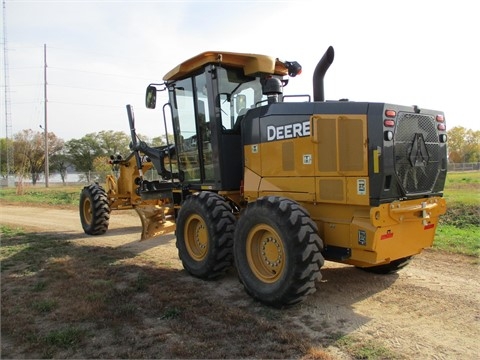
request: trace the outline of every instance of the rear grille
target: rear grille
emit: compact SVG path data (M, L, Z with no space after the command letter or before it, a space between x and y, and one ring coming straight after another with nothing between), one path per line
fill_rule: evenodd
M399 113L394 139L395 171L400 185L403 189L405 195L423 193L431 191L436 181L440 169L438 136L435 126L435 119L431 116L408 113Z

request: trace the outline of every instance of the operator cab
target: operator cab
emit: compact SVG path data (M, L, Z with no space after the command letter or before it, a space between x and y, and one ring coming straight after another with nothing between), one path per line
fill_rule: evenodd
M168 92L172 118L177 160L178 178L183 186L187 185L191 189L221 191L238 190L243 176L241 135L241 119L251 109L277 101L281 101L282 88L285 83L283 76L288 74L290 69L277 59L262 55L231 53L206 52L182 63L164 76L165 88ZM150 85L147 89L146 105L150 108L155 108L157 87ZM295 65L299 72L301 68L295 61Z

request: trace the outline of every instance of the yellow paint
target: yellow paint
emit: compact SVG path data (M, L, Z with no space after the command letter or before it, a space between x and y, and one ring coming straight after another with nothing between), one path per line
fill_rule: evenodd
M177 80L190 75L191 73L209 63L213 63L228 66L232 66L243 69L245 75L252 75L260 72L268 74L284 75L288 75L288 70L284 64L274 57L258 54L241 53L227 52L207 51L186 60L167 73L162 79L166 81Z
M317 114L311 116L311 130L310 139L314 146L315 171L317 176L368 176L368 160L367 151L368 147L367 130L367 119L366 115L349 115L335 114L321 115Z
M376 149L377 150L373 150L373 172L375 173L379 173L379 164L380 150Z

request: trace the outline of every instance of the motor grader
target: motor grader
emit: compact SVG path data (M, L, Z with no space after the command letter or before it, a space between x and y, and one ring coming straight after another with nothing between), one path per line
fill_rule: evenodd
M301 67L296 61L285 61L265 55L212 51L202 53L183 62L165 75L162 83L148 85L145 106L155 109L158 92L167 91L169 100L162 106L163 122L171 121L174 142L155 149L136 137L132 106L126 105L132 137L130 156L120 162L119 178L108 177L105 191L98 185L90 185L83 190L80 203L80 214L85 232L94 235L106 232L110 210L127 207L136 209L143 221L142 239L170 231L174 228L179 257L187 271L194 276L204 279L216 278L234 266L247 293L263 303L279 307L297 303L316 290L324 260L349 264L374 273L389 273L401 269L415 255L432 245L439 218L446 210L443 192L447 169L447 139L444 113L440 111L380 102L325 101L323 79L334 58L334 50L330 46L315 68L313 76L313 95L285 95L283 90L290 80L301 73ZM158 174L158 180L148 181L142 174L153 166Z

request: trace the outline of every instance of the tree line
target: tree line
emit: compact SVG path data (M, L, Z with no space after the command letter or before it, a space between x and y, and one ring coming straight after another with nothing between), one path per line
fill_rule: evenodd
M125 157L130 153L129 146L131 139L127 133L109 130L96 133L90 133L79 139L72 139L66 142L51 132L47 134L49 165L49 171L60 174L63 182L65 182L67 170L79 172L84 174L87 182L91 181L90 177L92 172L101 172L110 170L108 163L111 155L121 155ZM13 149L13 167L8 170L18 178L30 178L34 185L45 171L45 133L28 129L16 133L12 139L0 138L0 165L2 179L7 177L7 145ZM465 163L480 162L480 132L457 126L447 131L448 143L449 161L455 163ZM150 146L160 146L166 144L165 136L156 137L151 139L144 136L139 136L142 140L147 142ZM173 144L172 139L168 141Z
M457 126L448 131L447 130L448 142L447 140L449 155L449 161L453 163L476 163L480 162L480 130L475 131L464 127Z
M76 172L83 173L87 182L91 182L90 176L92 172L101 172L110 170L109 160L111 155L127 157L131 152L129 146L131 139L128 133L109 130L96 133L89 133L79 139L73 139L66 141L58 137L52 132L48 132L47 137L49 172L54 172L60 174L62 181L66 181L67 172ZM16 178L25 179L29 178L34 186L45 172L45 133L28 129L15 133L12 139L0 138L0 165L2 179L7 177L7 147L13 150L13 167L10 163L10 175L15 175ZM140 138L151 146L158 146L166 144L166 138L162 136L151 138L139 135Z

